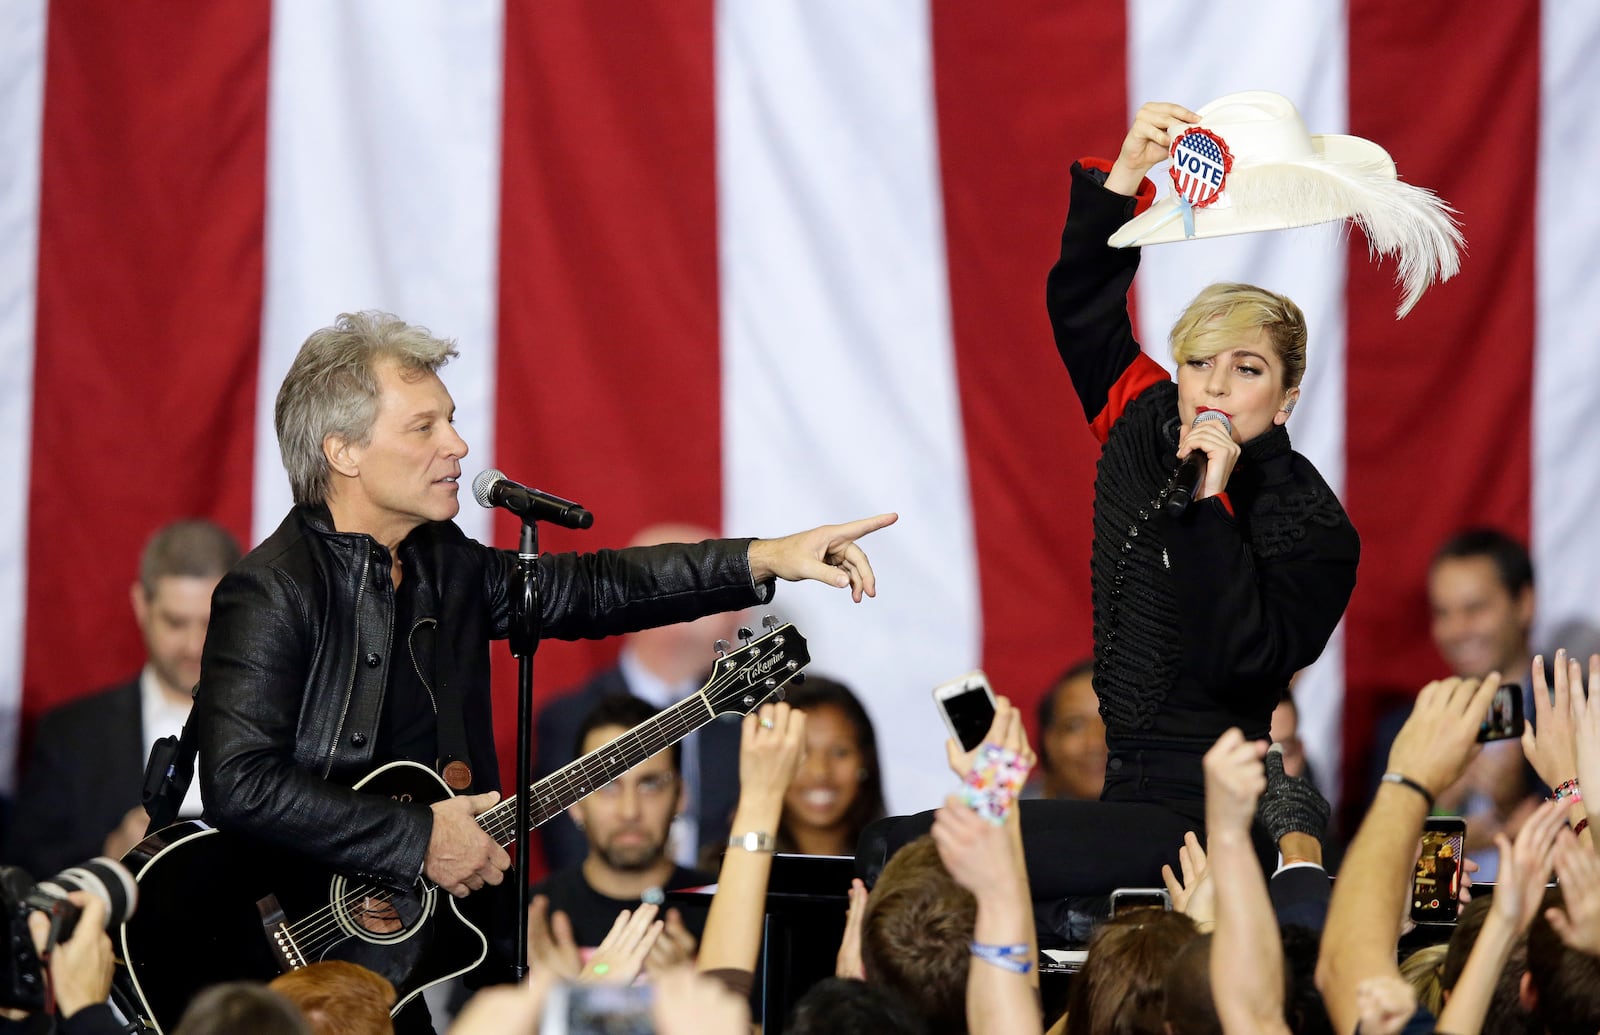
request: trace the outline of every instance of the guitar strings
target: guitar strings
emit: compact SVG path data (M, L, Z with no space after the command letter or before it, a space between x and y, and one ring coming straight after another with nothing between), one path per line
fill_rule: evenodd
M634 761L613 765L617 758L640 753L639 761L670 746L715 716L698 692L665 710L647 724L652 728L631 730L535 784L528 793L544 788L535 801L530 801L530 817L534 817L536 826L557 814L564 808L558 802L565 797L575 801L606 784L638 763ZM514 840L516 829L515 811L516 799L513 795L479 816L486 830L501 844ZM698 721L689 713L698 710L695 705L704 706L706 714Z

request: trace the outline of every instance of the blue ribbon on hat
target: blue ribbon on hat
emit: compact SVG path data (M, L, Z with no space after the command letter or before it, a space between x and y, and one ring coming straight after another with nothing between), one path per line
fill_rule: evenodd
M1135 246L1155 232L1169 223L1180 214L1175 209L1164 216L1145 229L1144 232L1129 241L1129 246Z
M1195 236L1195 208L1188 198L1182 194L1177 194L1178 209L1182 217L1185 237L1192 240Z
M1149 226L1140 234L1128 242L1129 246L1135 246L1175 219L1182 217L1185 235L1189 239L1196 237L1194 206L1183 194L1175 194L1176 208Z

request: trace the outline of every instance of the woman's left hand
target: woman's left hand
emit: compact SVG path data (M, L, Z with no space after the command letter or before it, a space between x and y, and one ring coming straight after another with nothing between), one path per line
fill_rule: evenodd
M1177 457L1181 461L1197 449L1205 454L1207 461L1203 483L1195 498L1202 499L1220 494L1225 490L1232 471L1241 453L1241 448L1221 421L1209 420L1197 423L1186 429L1178 444Z

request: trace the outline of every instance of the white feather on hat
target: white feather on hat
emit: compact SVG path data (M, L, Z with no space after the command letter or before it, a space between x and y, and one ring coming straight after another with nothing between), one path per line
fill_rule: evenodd
M1394 256L1404 294L1396 316L1406 316L1432 282L1456 275L1465 241L1450 205L1428 189L1400 181L1389 153L1374 142L1350 135L1309 135L1295 106L1284 96L1264 90L1228 95L1199 109L1200 126L1222 145L1229 161L1218 191L1202 192L1194 203L1176 191L1122 226L1107 242L1115 248L1289 228L1349 218L1367 236L1370 256ZM1180 133L1174 136L1173 151L1179 147Z

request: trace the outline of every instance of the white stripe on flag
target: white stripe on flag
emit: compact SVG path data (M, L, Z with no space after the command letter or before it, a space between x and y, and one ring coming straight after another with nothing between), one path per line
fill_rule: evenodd
M1274 90L1294 100L1311 133L1343 133L1347 126L1347 28L1343 6L1299 0L1268 7L1242 0L1209 5L1203 18L1168 0L1130 0L1129 113L1148 100L1170 100L1195 108L1228 93L1254 89ZM1303 395L1290 424L1295 448L1310 459L1334 489L1343 496L1345 461L1345 290L1346 232L1336 224L1284 232L1240 236L1145 248L1137 291L1140 331L1145 348L1172 370L1166 335L1184 307L1206 284L1223 279L1254 283L1289 296L1303 309L1311 335ZM1325 792L1334 797L1339 786L1343 684L1343 635L1337 635L1322 656L1296 683L1302 738ZM1170 186L1165 163L1151 173L1162 188Z
M21 709L30 464L42 118L47 14L45 0L18 0L0 7L0 174L0 368L8 373L0 384L0 469L16 471L17 483L13 492L0 494L0 793L9 794L13 787L18 724Z
M865 542L881 581L880 596L856 609L836 590L784 585L776 605L809 635L817 673L837 674L853 686L876 718L891 811L934 806L951 780L939 749L944 733L929 699L929 687L973 667L979 651L977 578L949 317L932 75L929 12L923 0L859 4L851 0L792 0L770 4L719 3L716 30L723 389L725 526L731 534L773 534L892 509L903 514L900 525Z
M1567 647L1583 656L1600 648L1600 535L1596 535L1596 504L1600 499L1600 423L1596 415L1596 387L1600 385L1600 350L1594 346L1600 323L1600 294L1595 291L1595 272L1600 269L1600 206L1594 205L1585 174L1600 162L1600 144L1593 127L1593 99L1600 94L1600 70L1593 58L1600 46L1600 6L1551 0L1541 10L1540 142L1537 167L1536 310L1534 388L1532 550L1538 583L1535 643Z
M474 470L492 464L501 113L503 8L496 0L462 0L447 6L414 0L376 5L315 0L278 0L273 9L269 110L265 297L258 395L253 533L258 540L276 527L291 502L271 421L276 390L305 336L347 310L382 308L460 343L461 356L442 373L459 409L458 428L474 451L463 477L461 525L477 539L488 536L487 514L472 504L465 485Z

